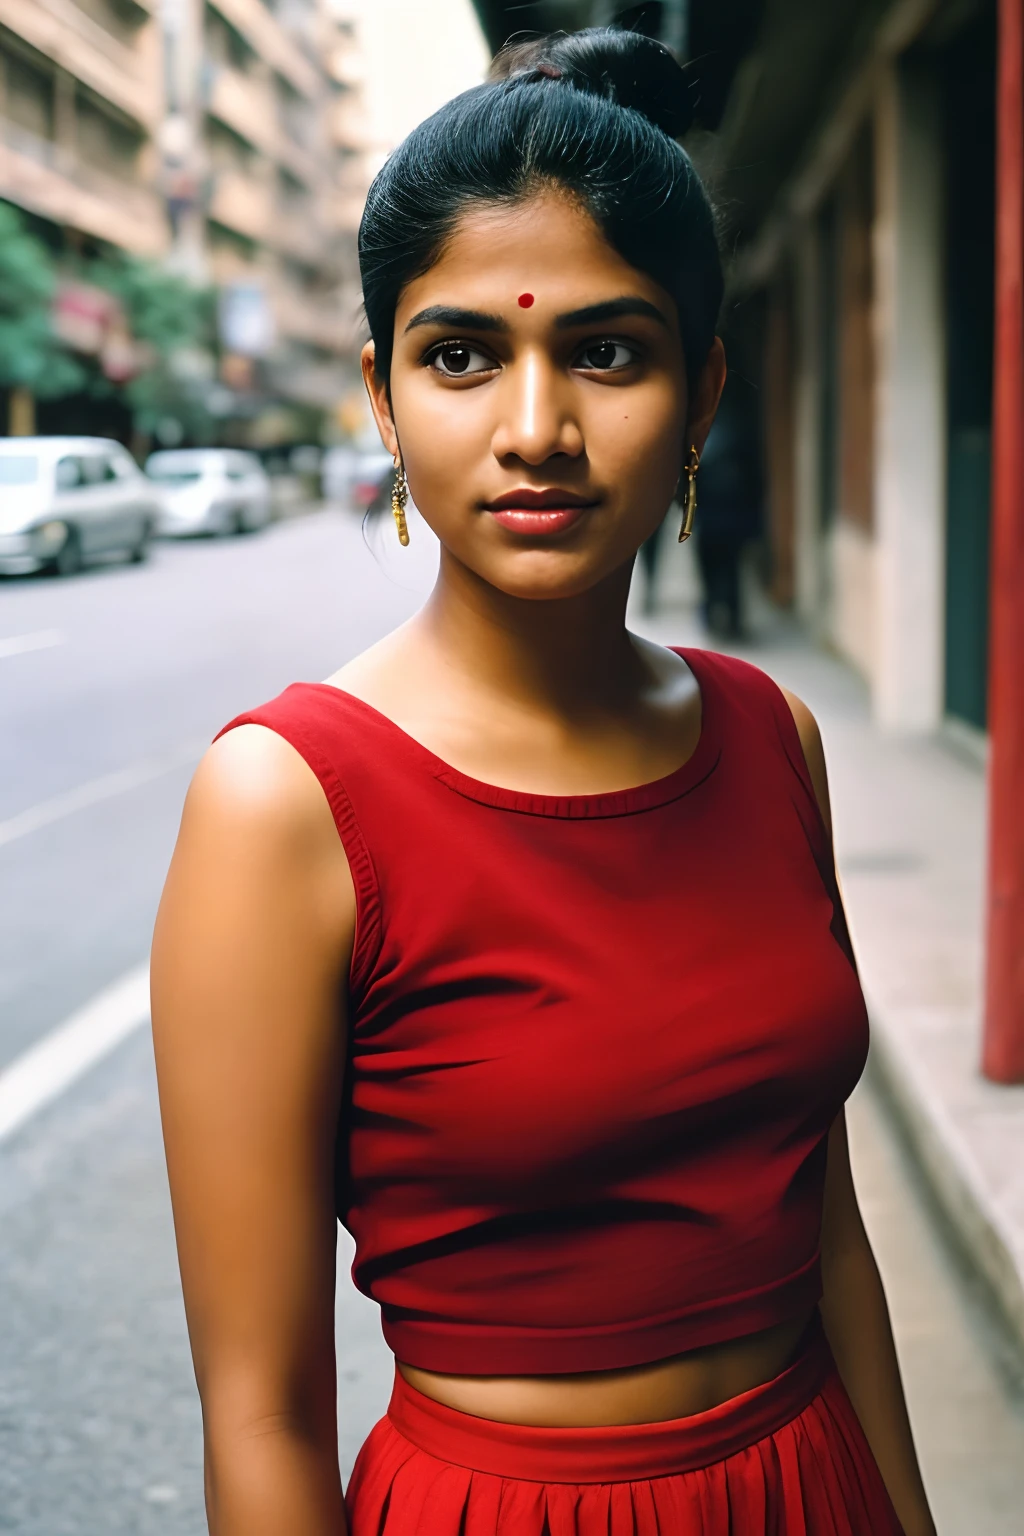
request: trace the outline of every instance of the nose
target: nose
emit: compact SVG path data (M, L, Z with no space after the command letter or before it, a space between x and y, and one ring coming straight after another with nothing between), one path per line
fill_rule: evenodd
M574 408L571 384L541 351L531 351L505 370L498 395L500 414L492 441L492 450L499 461L513 458L537 467L556 455L578 458L584 453L584 437Z

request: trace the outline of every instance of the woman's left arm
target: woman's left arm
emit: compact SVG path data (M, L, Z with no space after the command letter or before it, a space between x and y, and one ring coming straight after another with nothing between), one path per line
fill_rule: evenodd
M859 1208L850 1165L845 1113L840 1113L829 1136L821 1244L823 1293L820 1312L839 1373L864 1431L906 1536L936 1536L921 1476L908 1417L885 1294ZM785 693L798 730L808 768L829 838L832 832L830 804L823 748L815 718L798 697Z

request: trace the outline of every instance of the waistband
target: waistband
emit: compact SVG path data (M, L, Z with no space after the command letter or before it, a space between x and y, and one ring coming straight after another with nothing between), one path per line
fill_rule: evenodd
M555 1428L507 1424L462 1413L420 1394L397 1372L387 1416L398 1433L428 1455L463 1468L519 1480L559 1483L607 1483L647 1479L697 1470L722 1460L773 1434L798 1416L819 1393L835 1367L820 1321L806 1334L798 1357L779 1376L707 1411L680 1419L638 1425L573 1428Z

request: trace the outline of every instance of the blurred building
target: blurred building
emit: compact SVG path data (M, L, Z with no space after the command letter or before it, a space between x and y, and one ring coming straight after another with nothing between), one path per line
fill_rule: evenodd
M157 144L164 107L161 34L155 0L0 0L0 197L76 235L108 241L137 254L157 255L167 246L168 230L164 204L158 190L159 158Z
M413 10L392 0L165 0L171 102L164 138L166 184L181 180L182 197L170 199L179 261L212 277L220 292L221 383L241 395L252 378L288 405L326 414L325 432L348 429L353 397L362 399L357 357L363 339L356 239L366 189L387 153L418 120L481 75L488 56L468 0L442 0ZM256 435L288 434L286 422L264 414Z
M186 358L229 435L261 430L286 437L333 405L357 341L357 298L336 217L336 174L345 154L332 129L331 108L340 86L330 74L339 31L322 0L63 0L0 0L0 197L26 211L31 225L73 275L56 293L55 327L74 352L90 355L101 347L110 296L89 285L89 263L111 249L158 260L219 292L216 356ZM114 430L110 403L75 402L76 424ZM306 408L306 423L274 421L274 405Z
M219 290L220 387L232 396L235 414L256 413L247 436L289 437L301 428L266 408L269 400L314 414L330 409L345 381L345 365L355 349L357 294L338 216L338 183L346 152L334 129L335 96L351 88L336 72L348 39L323 0L163 0L168 108L161 135L163 188L173 231L173 262Z
M775 591L869 679L879 722L904 731L931 732L947 719L980 731L986 719L994 287L996 0L895 0L868 8L852 0L818 8L788 0L768 0L758 41L744 61L706 161L731 225L733 322L759 350Z
M74 401L54 388L37 398L0 359L0 411L12 431L53 430L73 419L75 428L173 442L202 430L219 438L268 446L345 434L362 415L357 356L363 339L356 239L366 189L388 152L425 115L480 78L489 57L470 0L440 0L412 9L402 0L0 0L0 200L21 209L23 231L39 242L55 279L53 330L99 386L80 388ZM154 350L134 349L124 306L110 294L110 253L149 260L215 296L213 322L161 343L165 385L148 393L168 401L162 416L154 406L140 429L138 410L120 387Z

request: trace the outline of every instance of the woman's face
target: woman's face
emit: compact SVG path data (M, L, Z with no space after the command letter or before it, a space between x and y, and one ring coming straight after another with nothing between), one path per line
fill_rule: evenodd
M384 441L392 453L401 452L414 503L452 556L487 582L513 597L548 599L578 595L626 564L663 517L678 484L690 442L702 449L724 378L724 361L717 343L693 401L689 401L675 304L651 278L633 268L608 244L593 219L569 197L552 189L513 207L487 206L466 213L437 262L403 291L396 314L390 394L372 376L372 344L363 351L364 374Z

